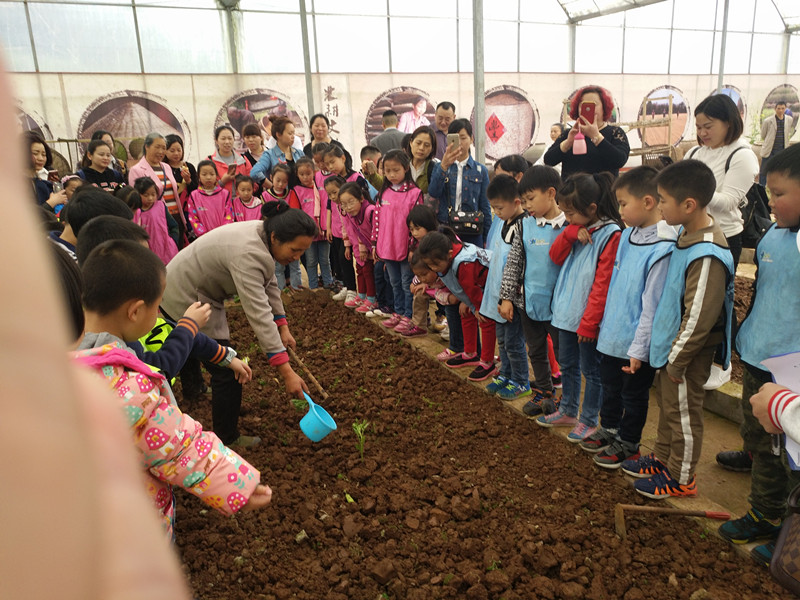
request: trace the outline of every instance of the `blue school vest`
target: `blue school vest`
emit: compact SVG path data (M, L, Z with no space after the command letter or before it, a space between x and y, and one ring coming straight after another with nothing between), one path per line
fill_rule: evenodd
M683 316L686 273L688 266L696 260L709 256L716 258L723 263L728 275L724 305L725 315L725 332L723 343L724 366L726 370L730 362L731 317L733 308L734 282L734 271L732 255L729 249L717 245L712 242L700 242L686 248L675 247L671 255L665 288L654 317L650 351L650 365L656 368L663 368L668 362L673 343L679 330Z
M742 361L759 369L765 369L759 362L773 356L800 351L800 253L797 246L797 232L772 226L761 239L757 245L755 253L758 267L754 300L750 312L742 323L736 338L736 345Z
M675 240L659 240L646 244L637 244L629 241L634 228L627 228L622 232L610 283L605 310L597 342L597 350L604 354L623 359L628 358L628 351L633 341L642 311L642 298L649 273L657 262L670 255L675 246Z
M524 288L523 292L526 312L531 319L537 321L550 321L552 316L551 304L556 283L561 268L551 260L549 253L552 243L564 228L556 229L550 224L539 226L535 217L530 217L522 220L522 231L525 254Z
M592 243L583 245L579 240L575 242L569 255L562 266L555 285L551 307L552 311L551 323L556 328L571 332L576 332L586 308L589 296L594 280L598 261L601 254L612 235L621 229L616 223L609 223L599 227L592 232Z
M480 309L480 313L498 323L505 323L506 319L500 316L498 309L498 304L504 269L511 246L503 240L502 232L504 221L495 217L489 236L487 246L491 251L491 259L483 297Z
M465 303L473 312L475 308L471 301L464 291L457 278L458 269L462 263L478 261L485 266L489 266L492 254L490 250L487 250L465 242L460 252L454 257L450 267L446 274L438 274L441 280L445 285L460 301Z

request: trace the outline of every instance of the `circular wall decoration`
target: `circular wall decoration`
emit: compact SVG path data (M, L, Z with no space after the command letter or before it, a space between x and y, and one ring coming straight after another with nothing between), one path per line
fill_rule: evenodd
M727 95L733 100L736 105L743 120L746 122L746 105L740 89L732 85L723 85L720 93ZM711 92L712 95L716 93L716 89Z
M521 88L509 85L500 85L485 92L485 152L488 159L496 160L512 154L522 154L533 144L539 123L539 114L536 105ZM474 107L469 120L476 130Z
M675 146L682 140L685 135L689 121L690 108L682 91L672 85L664 85L652 90L643 100L638 112L637 120L645 122L668 118L670 113L669 107L670 97L672 101L672 124L671 131L668 125L637 128L643 146L663 146L670 145Z
M179 112L167 106L167 101L163 98L147 92L135 90L124 90L99 97L85 110L79 121L77 135L78 140L89 140L96 129L110 132L117 143L122 145L132 159L141 158L141 151L137 150L141 142L149 133L154 132L164 135L177 134L183 139L186 153L189 153L192 141L188 124ZM82 144L84 151L87 144Z
M240 134L245 125L252 123L258 124L263 134L265 142L271 137L271 124L269 120L269 116L284 116L290 118L295 127L295 135L305 142L308 137L308 120L303 111L284 94L270 89L257 88L241 92L229 98L218 112L215 121L215 128L224 124L230 125L235 131L236 147L238 151L246 149ZM208 133L209 144L213 147L213 132Z
M53 136L49 127L43 118L34 111L24 109L21 103L17 101L15 109L16 118L21 131L32 131L37 133L42 136L45 140L52 140Z
M800 98L798 94L797 88L789 84L783 84L776 87L769 93L762 106L759 123L759 128L764 119L773 115L775 110L775 106L778 101L785 102L787 107L786 114L792 117L792 124L789 132L786 136L787 143L797 129L797 122L800 117Z
M394 110L399 117L398 129L406 133L412 133L419 126L428 125L435 128L435 104L428 93L415 87L404 86L387 90L375 99L368 110L365 125L365 137L368 144L383 131L382 124L382 114L387 110Z

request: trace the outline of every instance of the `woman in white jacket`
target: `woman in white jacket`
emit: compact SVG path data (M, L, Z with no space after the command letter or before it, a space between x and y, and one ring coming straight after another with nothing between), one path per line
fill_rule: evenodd
M759 169L758 161L747 140L741 138L744 128L741 116L735 103L726 94L710 95L697 105L694 113L695 117L698 145L687 153L686 158L699 160L708 166L714 173L717 185L712 201L708 206L708 211L723 231L733 256L734 266L738 265L742 247L743 222L741 209L746 203L746 194L756 180Z

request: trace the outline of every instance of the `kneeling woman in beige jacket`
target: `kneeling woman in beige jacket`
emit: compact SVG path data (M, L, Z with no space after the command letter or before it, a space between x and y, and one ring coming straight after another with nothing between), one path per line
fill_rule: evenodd
M298 259L310 245L317 231L313 219L300 210L289 208L285 202L267 202L262 209L263 220L228 224L204 235L178 253L168 265L166 289L161 306L166 315L179 317L194 302L210 303L212 310L211 318L201 331L224 346L229 346L230 335L224 305L226 299L238 294L247 319L254 330L261 349L268 355L270 364L278 370L290 395L300 396L307 386L290 366L286 348L297 345L290 332L275 275L276 264L285 265ZM226 445L252 446L260 442L259 438L239 435L238 424L242 390L232 370L208 363L204 366L211 374L213 430ZM181 375L184 398L195 396L202 390L198 363L188 362Z

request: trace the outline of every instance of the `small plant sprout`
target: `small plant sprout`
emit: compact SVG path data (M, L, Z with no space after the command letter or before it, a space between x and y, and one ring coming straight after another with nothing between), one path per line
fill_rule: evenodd
M364 452L366 431L370 424L367 420L360 421L356 420L351 424L357 438L356 447L359 452L361 460L364 461Z
M291 398L291 403L297 412L301 412L305 411L308 405L307 401L305 399Z

